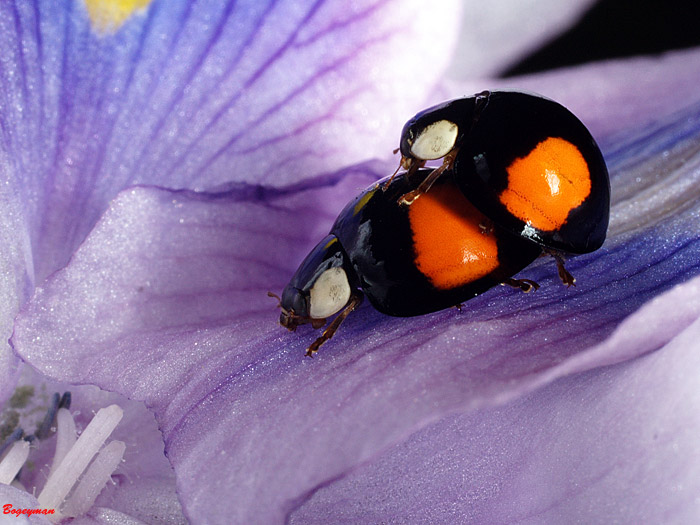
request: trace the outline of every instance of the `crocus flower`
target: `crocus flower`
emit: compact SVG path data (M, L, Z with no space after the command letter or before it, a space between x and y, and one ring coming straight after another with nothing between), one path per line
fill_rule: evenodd
M2 289L10 299L2 313L7 332L20 304L11 344L18 356L49 378L75 384L89 383L146 403L161 430L185 516L194 522L629 522L690 521L699 515L698 316L700 312L698 178L700 126L699 50L590 66L507 81L479 81L448 73L456 28L456 2L423 7L420 2L240 2L215 6L192 3L142 2L107 13L96 2L59 4L46 1L2 7L3 113L3 236L6 240ZM278 312L265 292L280 290L306 252L325 234L338 211L361 188L393 170L398 159L390 157L404 119L431 103L495 87L527 88L563 102L586 122L602 147L612 175L613 206L609 239L600 251L569 261L578 287L563 289L550 262L539 261L521 275L543 285L534 296L501 287L469 301L464 308L406 320L386 317L364 304L312 361L302 355L315 336L309 329L289 334L274 323ZM2 374L17 377L16 359L6 352Z

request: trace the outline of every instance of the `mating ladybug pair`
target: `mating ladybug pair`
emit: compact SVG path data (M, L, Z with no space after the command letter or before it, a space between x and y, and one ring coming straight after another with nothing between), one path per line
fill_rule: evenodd
M605 240L609 217L609 176L601 152L585 126L563 106L548 99L520 92L484 92L471 97L453 100L422 111L406 123L400 139L401 165L407 172L377 182L357 196L339 215L329 233L308 255L282 293L280 323L292 331L300 324L310 323L314 328L321 328L331 316L341 312L306 352L311 357L335 332L341 323L361 302L364 294L378 311L392 316L416 316L455 306L501 283L529 291L539 286L532 281L512 278L544 252L554 255L562 282L571 286L575 279L564 269L562 253L582 254L597 250ZM443 159L441 167L424 170L425 161Z

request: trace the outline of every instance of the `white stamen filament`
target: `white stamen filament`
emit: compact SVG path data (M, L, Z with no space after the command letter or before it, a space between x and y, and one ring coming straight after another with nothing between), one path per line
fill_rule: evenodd
M2 461L0 461L0 483L8 485L11 483L27 459L29 452L30 443L24 440L19 440L12 444Z
M87 512L93 505L97 497L110 479L112 474L122 460L126 447L125 443L120 441L112 441L104 447L90 465L71 496L66 503L62 515L67 516L78 516Z
M77 436L75 422L69 410L65 408L58 409L56 417L57 424L56 441L56 445L54 457L48 477L52 476L68 452L73 446L77 440Z
M37 499L42 508L58 508L92 459L98 452L107 438L112 432L123 416L123 410L115 404L98 411L95 416L68 452L55 470L49 477L41 493Z

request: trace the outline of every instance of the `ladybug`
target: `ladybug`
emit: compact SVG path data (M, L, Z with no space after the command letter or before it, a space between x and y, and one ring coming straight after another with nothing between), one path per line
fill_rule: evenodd
M361 193L342 210L327 236L312 249L283 291L281 298L270 292L270 296L277 298L281 307L280 324L292 331L299 325L309 323L314 328L321 328L331 316L338 314L326 330L308 347L306 355L311 356L332 336L346 317L367 297L374 308L385 314L402 317L417 316L459 305L501 283L527 292L539 287L536 282L511 278L542 254L540 246L493 223L464 196L452 170L444 170L431 189L410 207L399 204L400 196L415 189L423 178L430 176L431 170L416 170L415 177L388 178L374 184Z
M403 129L400 142L401 164L411 177L428 160L443 159L443 164L424 179L417 188L400 197L401 204L409 205L426 192L443 171L452 169L458 186L467 198L494 223L551 251L561 265L560 252L579 254L591 252L600 248L605 240L609 218L610 188L608 173L602 154L594 139L581 121L562 105L543 97L519 92L485 91L474 96L448 101L420 112L407 122Z

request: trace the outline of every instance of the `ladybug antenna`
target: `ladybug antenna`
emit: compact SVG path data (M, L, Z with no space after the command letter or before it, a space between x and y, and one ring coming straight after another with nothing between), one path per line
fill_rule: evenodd
M397 167L395 171L387 181L382 187L382 190L385 191L387 189L402 166L401 162L398 167ZM395 152L393 153L397 153L399 149L397 149L393 151Z
M267 294L268 296L273 298L277 300L278 302L277 307L281 309L281 310L285 315L289 315L290 312L282 306L281 302L281 298L276 294L268 291ZM293 313L292 311L292 315L294 315Z
M281 303L281 298L276 294L272 292L268 291L267 293L268 297L271 297L277 299L278 302L277 306L278 308L282 308Z

